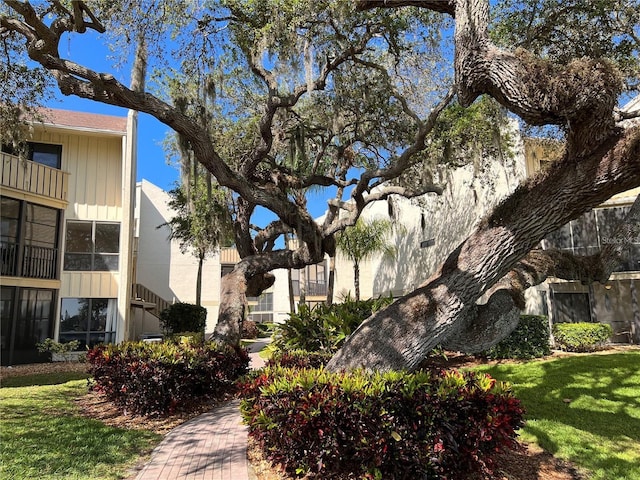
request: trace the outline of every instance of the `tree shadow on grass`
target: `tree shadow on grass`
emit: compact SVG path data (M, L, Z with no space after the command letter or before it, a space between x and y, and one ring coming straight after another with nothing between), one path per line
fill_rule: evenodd
M486 370L495 377L512 383L517 397L521 399L527 410L527 421L526 432L534 437L545 450L567 456L592 471L597 472L596 478L617 479L640 478L640 427L640 352L629 352L601 355L586 355L521 365L501 365Z

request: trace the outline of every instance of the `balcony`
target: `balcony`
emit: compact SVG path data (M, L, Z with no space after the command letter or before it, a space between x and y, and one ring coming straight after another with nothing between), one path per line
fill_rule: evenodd
M3 276L8 276L43 279L57 279L58 265L58 249L54 248L42 247L26 245L21 245L14 243L2 242L0 245L0 274Z
M306 296L326 296L327 292L327 284L322 281L311 281L307 280L306 285ZM292 280L294 296L300 296L300 280Z
M12 188L24 192L60 201L67 202L67 197L68 179L69 173L42 164L27 160L21 160L16 156L5 153L1 153L1 186L4 188Z

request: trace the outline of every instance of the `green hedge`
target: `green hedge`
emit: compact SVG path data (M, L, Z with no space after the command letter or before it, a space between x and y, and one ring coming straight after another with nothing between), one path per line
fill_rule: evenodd
M553 326L553 334L557 347L563 350L573 352L583 352L595 350L599 348L614 334L611 326L607 324L582 322L584 323L558 323Z
M523 410L519 400L511 395L508 385L496 381L487 375L468 372L366 373L361 371L331 374L321 369L291 369L272 367L253 374L254 380L245 384L241 411L252 435L270 460L280 465L292 475L302 476L310 473L315 478L361 478L395 480L421 478L459 478L461 472L486 470L495 452L517 447L516 430L523 425Z
M159 316L161 325L166 334L177 334L183 332L204 332L206 325L207 310L204 307L187 303L175 303L162 311Z
M550 335L548 321L548 317L544 316L530 315L522 315L517 327L509 336L487 351L483 352L484 356L494 359L528 359L542 357L551 354L550 341Z

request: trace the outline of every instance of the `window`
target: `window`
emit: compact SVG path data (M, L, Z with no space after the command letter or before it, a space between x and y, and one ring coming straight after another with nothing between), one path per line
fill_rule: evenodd
M327 272L326 262L323 262L305 267L306 279L306 295L311 296L321 296L326 295L327 291L326 271ZM292 270L292 280L295 297L300 295L300 270Z
M63 298L61 304L60 330L59 339L61 343L77 340L81 343L79 349L83 351L86 346L91 347L100 343L111 343L115 341L117 318L117 299L95 298Z
M30 142L28 145L29 159L37 163L42 164L57 169L61 169L61 158L62 146L60 145L37 143Z
M251 304L249 308L250 310L249 319L258 323L267 322L273 322L273 293L264 293L259 297L249 297L248 300ZM253 302L257 302L254 305Z
M2 275L49 279L58 278L59 263L58 250L58 227L60 215L60 210L13 199L1 197L1 239Z
M61 169L62 146L60 145L31 142L27 142L26 152L22 149L23 153L27 153L27 158L32 161L52 168ZM2 151L11 155L17 156L19 152L13 147L6 145L2 145ZM24 145L20 148L24 149Z
M588 293L554 293L554 322L559 323L592 322L589 297Z
M614 233L621 221L625 219L631 207L606 207L593 210L570 222L548 236L544 242L545 248L553 248L569 250L578 255L591 255L596 253L607 243L615 242ZM628 261L618 267L616 271L640 271L640 239L632 239Z
M24 288L2 286L0 301L1 325L0 335L1 359L3 365L31 363L44 360L43 356L37 351L36 344L53 335L53 314L56 291L48 289Z
M223 277L228 274L232 272L234 268L234 265L228 265L224 264L222 265L221 266L221 277Z
M67 223L64 265L65 270L74 271L114 271L118 269L119 259L119 247L120 225L116 223L69 221Z

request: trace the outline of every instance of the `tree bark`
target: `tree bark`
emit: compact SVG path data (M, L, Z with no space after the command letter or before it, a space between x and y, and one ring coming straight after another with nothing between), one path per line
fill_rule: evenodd
M238 269L234 270L221 278L221 291L220 306L218 320L214 332L213 339L220 342L235 345L239 345L242 329L242 323L245 317L247 305L246 290L247 292L247 282L245 276L242 271Z
M443 343L455 344L456 336L479 320L479 325L486 325L487 313L497 309L509 312L492 333L478 328L471 336L476 338L478 348L488 345L515 327L513 319L518 302L515 295L495 292L486 308L477 306L478 299L516 266L520 260L548 234L614 195L640 185L640 128L636 127L613 136L591 155L581 158L567 157L548 172L537 176L519 188L496 208L480 225L475 232L454 251L435 274L416 290L370 317L349 337L327 366L330 371L359 368L375 370L415 369L434 347ZM540 281L547 277L537 276Z

